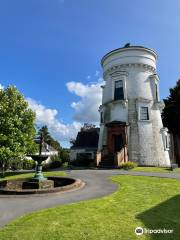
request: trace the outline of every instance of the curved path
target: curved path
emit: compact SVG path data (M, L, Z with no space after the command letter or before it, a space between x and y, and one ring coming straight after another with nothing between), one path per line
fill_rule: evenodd
M116 170L71 170L67 171L67 175L71 177L78 178L85 182L86 184L82 189L62 193L27 196L8 196L0 195L0 227L2 227L12 220L17 217L36 210L52 207L58 205L60 205L77 202L83 200L91 199L101 197L112 193L117 190L117 185L109 180L108 179L109 176L122 174L129 175L153 176L156 177L180 178L180 174L168 173L159 173L137 172L131 172Z

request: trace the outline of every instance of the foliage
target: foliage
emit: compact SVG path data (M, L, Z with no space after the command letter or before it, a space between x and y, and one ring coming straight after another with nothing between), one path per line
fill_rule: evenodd
M49 169L53 169L60 168L62 166L62 162L58 160L56 160L52 161L49 165Z
M25 100L23 95L13 86L8 87L0 90L0 167L3 171L12 165L17 161L21 161L22 158L28 153L34 152L36 147L34 142L35 132L34 122L35 120L35 113L28 107L28 103Z
M175 87L170 89L170 94L168 98L166 99L164 99L165 107L162 114L163 122L164 126L165 126L173 133L180 136L180 80L178 80Z
M130 161L127 162L122 164L121 167L122 168L125 170L133 169L133 168L137 167L137 163Z
M79 167L83 166L82 167L90 166L92 164L93 160L89 158L87 154L85 152L84 154L82 153L80 154L78 154L76 160L72 161L71 164L71 165L76 166L81 166Z
M151 177L135 176L124 176L120 175L112 178L114 182L118 185L117 191L110 195L102 198L65 205L58 206L34 212L18 218L9 224L0 231L1 240L10 240L17 239L30 240L34 239L41 240L86 240L137 240L135 239L148 240L152 239L161 240L176 240L180 239L180 195L179 180L173 179ZM149 229L174 229L173 234L144 234L139 237L135 235L134 231L137 226Z
M62 148L59 152L58 154L60 159L61 159L62 163L68 162L69 160L69 151L65 149Z
M35 168L35 161L30 159L23 159L22 163L23 165L23 169L25 169L30 170Z
M76 139L72 138L70 139L70 143L72 147L75 146L76 142Z
M42 126L40 130L39 129L38 134L39 134L43 133L42 134L44 141L45 142L49 145L53 147L55 150L60 151L61 149L60 143L51 136L49 132L48 128L45 124L45 126Z
M10 169L14 171L16 170L20 170L23 169L23 160L20 158L13 158L13 160L12 160L10 165Z
M59 159L63 162L61 163L68 162L69 158L69 154L68 150L62 148L59 142L53 138L50 134L48 130L48 127L47 126L43 126L39 131L38 134L39 134L43 133L42 134L44 141L45 142L56 150L58 151L58 155Z
M60 168L62 165L62 161L59 156L60 155L53 155L52 157L51 155L50 162L49 163L45 163L43 166L43 170L51 169Z

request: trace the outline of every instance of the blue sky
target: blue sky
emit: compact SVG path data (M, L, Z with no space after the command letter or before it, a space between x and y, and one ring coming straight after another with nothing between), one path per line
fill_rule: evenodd
M149 1L139 0L131 0L127 1L115 0L35 0L28 1L20 0L0 0L0 84L6 86L10 84L14 85L29 99L34 108L38 111L39 116L39 124L48 123L52 133L61 141L64 146L68 146L68 139L74 136L81 123L86 121L97 122L97 114L91 117L90 113L96 110L95 96L99 102L100 96L98 90L101 74L100 60L104 54L113 49L121 47L129 41L133 45L141 45L155 49L159 57L157 68L161 80L160 85L161 97L164 98L169 94L168 88L174 86L176 81L180 76L180 53L179 49L180 35L180 2L176 0L153 0ZM93 91L95 91L94 99L92 100ZM55 124L58 127L56 132ZM84 97L89 94L89 98ZM93 105L91 110L90 104Z

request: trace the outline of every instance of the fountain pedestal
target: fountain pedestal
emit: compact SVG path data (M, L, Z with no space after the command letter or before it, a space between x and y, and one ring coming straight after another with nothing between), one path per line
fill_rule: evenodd
M42 181L48 179L44 177L42 171L42 162L46 160L47 160L48 156L44 155L31 155L31 158L35 161L37 162L35 174L33 178L33 180L35 180Z
M53 188L54 186L54 181L50 180L49 180L43 176L42 169L42 162L46 160L49 157L45 155L31 155L31 158L35 161L37 162L35 174L33 178L29 180L24 182L23 185L23 189L42 189Z

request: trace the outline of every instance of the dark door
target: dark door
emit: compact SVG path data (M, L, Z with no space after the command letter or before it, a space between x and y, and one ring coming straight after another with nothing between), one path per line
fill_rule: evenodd
M123 141L122 134L118 134L120 135L114 135L114 152L116 152L120 151L123 147Z

